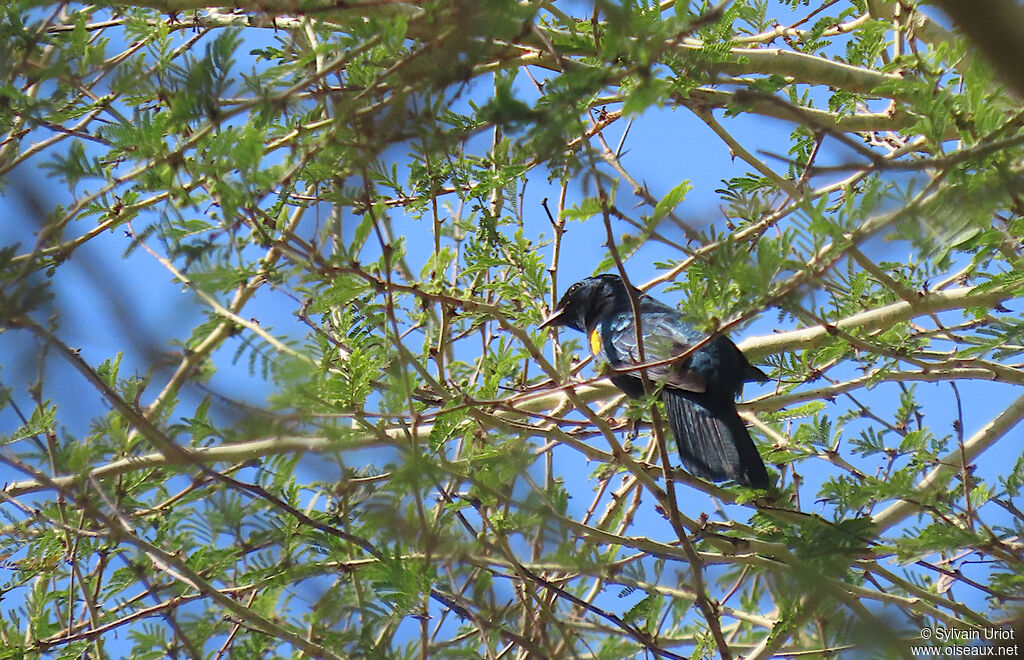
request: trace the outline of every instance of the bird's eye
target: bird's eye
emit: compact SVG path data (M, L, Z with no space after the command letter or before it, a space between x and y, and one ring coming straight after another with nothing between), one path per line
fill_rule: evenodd
M579 290L580 286L581 286L579 282L577 282L570 286L565 295L570 295L574 293Z

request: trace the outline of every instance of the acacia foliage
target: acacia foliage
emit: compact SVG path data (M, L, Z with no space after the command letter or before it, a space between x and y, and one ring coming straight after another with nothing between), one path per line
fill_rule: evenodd
M1022 116L1017 98L974 47L912 2L564 2L243 0L218 10L185 0L117 4L7 2L0 10L0 169L12 241L0 252L3 404L0 657L653 657L751 657L863 647L883 657L904 652L922 628L1011 630L1022 596L1019 421L1024 414L1020 350ZM679 469L646 402L625 403L586 363L584 345L534 328L555 295L592 268L642 274L705 332L736 331L761 318L782 331L751 336L742 347L775 381L743 408L779 488L769 493L699 482ZM685 203L702 158L630 159L627 126L686 114L700 120L737 161L714 214L696 214ZM142 308L123 303L136 287L193 301L148 338ZM789 139L761 152L736 127L769 119L790 126ZM81 290L83 273L101 284L103 306ZM104 276L120 256L129 279Z

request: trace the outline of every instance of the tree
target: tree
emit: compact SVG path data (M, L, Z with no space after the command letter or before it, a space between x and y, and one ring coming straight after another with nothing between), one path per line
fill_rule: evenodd
M985 40L1022 16L1012 1L985 17L945 2L974 43L947 28L943 15L910 2L601 2L242 0L219 10L191 0L76 4L18 1L3 5L0 167L10 241L0 254L3 406L0 657L311 657L752 658L864 648L880 656L919 654L911 644L990 637L1015 645L1024 590L1023 464L1019 457L1021 313L1024 133L1012 38ZM535 328L551 303L579 275L619 271L673 303L705 333L749 334L740 347L774 379L740 407L779 486L769 492L703 482L680 469L653 400L623 401L576 338ZM727 153L735 160L713 211L698 209L690 181ZM687 154L669 153L647 132L698 123L710 130ZM789 140L761 141L782 125Z

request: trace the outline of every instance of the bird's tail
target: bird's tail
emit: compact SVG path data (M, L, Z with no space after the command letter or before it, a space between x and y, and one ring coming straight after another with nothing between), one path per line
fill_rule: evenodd
M666 388L662 392L669 424L678 446L683 464L690 472L702 478L717 481L730 479L749 487L765 489L769 487L769 478L761 457L735 407L731 400L715 401L708 398L706 394Z

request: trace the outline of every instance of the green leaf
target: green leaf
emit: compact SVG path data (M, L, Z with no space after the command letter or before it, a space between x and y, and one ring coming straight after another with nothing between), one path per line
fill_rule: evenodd
M653 212L652 219L656 221L664 218L676 208L685 198L687 194L692 188L690 181L685 180L674 187L658 202Z

